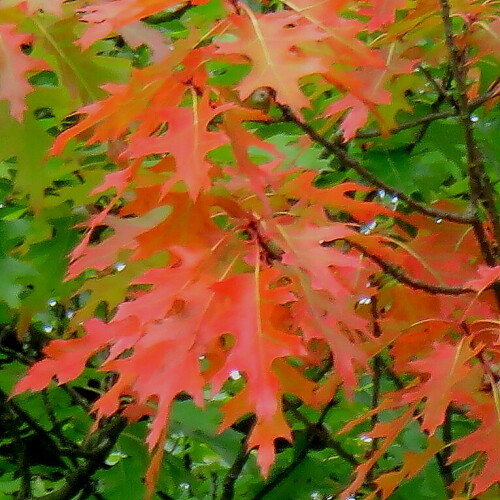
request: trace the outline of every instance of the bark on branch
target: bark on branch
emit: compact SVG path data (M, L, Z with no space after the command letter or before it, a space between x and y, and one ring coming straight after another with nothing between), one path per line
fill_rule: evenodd
M309 125L298 118L288 106L284 105L279 105L285 119L294 123L302 129L311 139L320 144L329 152L335 155L341 164L347 168L351 168L372 185L396 196L410 207L417 211L430 217L439 218L462 224L471 224L477 221L477 216L469 213L456 213L443 210L420 203L414 200L408 195L403 192L392 187L379 179L352 157L338 144L327 139L316 131Z

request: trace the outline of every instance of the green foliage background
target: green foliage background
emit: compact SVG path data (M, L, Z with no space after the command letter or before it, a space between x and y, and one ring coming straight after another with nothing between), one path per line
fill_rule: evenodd
M82 320L96 312L104 319L124 296L129 276L139 271L132 266L108 277L109 303L100 303L91 290L74 296L80 282L64 282L69 253L82 235L77 225L106 201L91 192L114 167L105 156L103 147L74 145L57 158L47 154L54 136L74 122L70 112L105 95L100 86L106 82L126 82L133 68L146 66L151 59L147 46L132 50L118 37L110 38L83 52L73 43L81 29L74 17L60 20L45 14L17 20L22 31L36 34L36 42L25 51L48 62L52 69L33 74L23 122L11 118L6 101L0 103L0 220L0 498L140 500L144 493L143 475L149 460L144 443L146 421L127 426L111 444L97 432L88 437L93 419L86 413L93 400L112 383L110 377L96 371L99 359L76 381L59 387L54 384L44 392L7 399L13 385L33 361L40 358L43 346L51 339L64 337L68 319L79 313ZM362 437L369 424L360 425L351 432L335 436L342 425L370 409L370 377L364 377L352 403L341 395L318 425L329 431L324 439L312 434L321 415L291 399L287 411L294 430L295 444L277 442L278 459L268 480L261 478L252 453L247 461L244 453L245 433L251 423L251 416L219 435L215 433L221 418L217 408L243 383L232 379L221 394L202 411L184 397L175 402L166 454L157 488L156 499L216 499L328 499L347 486L357 458L367 453L371 443ZM464 152L457 118L451 117L431 124L422 139L416 142L415 128L403 131L387 139L373 138L367 150L360 139L349 144L350 152L382 180L420 201L466 197L467 179L462 167ZM295 164L318 170L317 185L327 186L358 177L355 172L342 170L336 162L323 157L321 147L299 148L296 128L289 124L253 125L261 136L276 145ZM149 18L148 24L171 38L185 37L192 21L199 25L219 16L221 5L214 0L183 12ZM498 106L486 114L482 108L476 109L477 131L496 189L500 194L500 111ZM390 500L442 500L448 498L436 459L392 495ZM378 470L392 470L401 465L403 453L422 450L426 443L417 425L410 426L389 449ZM409 78L414 110L409 116L401 112L397 120L417 119L431 111L438 96ZM233 84L245 74L247 67L219 63L212 68L214 83ZM66 478L89 463L88 480L82 493L64 495L61 488ZM484 60L485 74L482 91L497 77L499 64L492 58ZM470 432L476 424L455 414L452 426L456 437ZM315 124L316 114L336 96L320 96L308 119ZM102 443L110 451L104 463L93 463ZM380 200L395 207L399 200L379 191ZM229 474L239 475L232 492L227 488ZM393 381L383 379L383 389L394 389ZM498 498L498 489L481 499ZM223 148L217 151L221 163L227 151Z

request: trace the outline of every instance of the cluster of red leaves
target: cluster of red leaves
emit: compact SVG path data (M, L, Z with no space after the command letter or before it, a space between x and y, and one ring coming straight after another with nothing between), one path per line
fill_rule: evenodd
M335 0L319 3L297 0L278 13L256 14L243 4L224 3L227 15L204 34L194 27L189 36L172 44L154 64L134 72L128 85L105 85L109 97L78 110L83 119L56 139L52 153L58 155L72 138L83 138L87 144L106 143L118 167L95 192L116 191L107 208L89 219L85 237L73 253L68 279L92 268L106 279L119 261L157 263L130 274L127 294L108 323L94 318L83 321L84 336L50 342L45 351L46 358L32 367L13 392L44 389L54 378L61 384L80 376L90 356L107 348L103 370L118 373L117 383L93 405L99 419L121 411L132 420L152 414L149 448L157 450L148 481L150 486L158 465L172 401L180 392L188 392L200 406L207 386L216 394L235 369L245 375L246 387L223 406L222 430L249 412L257 416L247 445L258 448L258 462L266 475L274 459L274 439L291 437L280 396L290 392L316 408L333 398L340 377L348 394L356 388L358 371L370 371L369 359L386 349L392 358L396 375L414 375L410 385L383 397L378 410L404 408L404 412L390 423L378 423L369 435L383 440L378 450L358 468L350 491L355 491L404 426L414 419L432 437L451 403L480 424L474 433L455 442L451 462L480 451L485 457L472 482L478 494L499 479L500 423L492 392L498 396L494 378L486 368L500 359L499 329L493 298L485 289L499 277L499 268L482 267L479 250L469 227L444 221L440 224L420 214L405 215L365 198L373 189L350 182L326 189L312 187L313 173L299 168L282 168L283 158L276 148L250 131L246 122L270 120L266 113L240 104L259 86L274 89L276 101L299 113L312 104L300 88L305 78L324 89L335 87L343 96L324 110L324 117L337 119L347 141L374 116L384 134L394 126L396 112L407 107L401 94L387 90L388 84L411 73L426 54L415 42L416 26L436 42L431 57L438 62L447 58L437 2L418 2L398 24L395 11L407 2L364 3ZM115 32L131 38L141 19L178 4L173 0L89 1L79 13L88 26L80 41L82 48ZM432 295L385 278L369 253L416 278L437 285L460 286L478 292L453 296ZM385 499L403 478L412 477L445 444L433 437L424 455L408 456L403 469L374 479ZM250 71L232 91L211 83L208 61L250 62ZM4 25L0 31L11 56L1 63L11 65L18 81L35 65L19 52L23 37ZM320 386L304 376L307 368L332 353L334 370ZM0 97L10 99L13 116L20 117L27 87L12 88L0 79ZM478 19L476 39L488 36L480 20L493 12L487 2L459 2L464 16L468 8ZM18 6L31 12L50 3L52 13L60 16L63 2L27 1ZM364 45L357 35L378 30L385 31L379 44ZM113 234L96 245L90 242L93 230L106 225ZM222 146L231 148L232 160L222 165L211 152ZM360 231L361 225L383 218L387 230ZM96 286L90 281L82 286L106 300L106 285ZM268 161L256 165L249 150L264 150ZM351 223L337 222L334 213L348 212ZM398 222L417 229L413 238ZM123 396L129 396L131 402L122 408ZM361 15L342 16L346 9ZM288 364L290 356L301 362ZM73 326L79 330L77 313Z

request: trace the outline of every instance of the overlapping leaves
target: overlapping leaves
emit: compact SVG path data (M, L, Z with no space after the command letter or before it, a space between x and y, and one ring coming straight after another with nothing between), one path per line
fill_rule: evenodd
M47 58L53 79L59 77L79 108L73 125L60 133L50 151L65 162L70 180L53 177L29 191L30 207L47 223L53 216L45 211L45 195L63 183L79 206L86 195L103 198L83 225L85 233L72 253L67 279L79 278L80 310L67 319L69 339L55 339L44 348L45 358L34 365L14 389L15 394L71 381L83 374L94 356L101 359L100 371L117 373L115 383L92 404L99 421L119 412L133 421L149 416L152 424L146 441L155 454L146 481L151 495L175 398L184 392L202 407L208 394L226 394L220 431L252 413L256 420L247 437L247 446L259 448L257 461L266 476L274 463L277 438L292 439L291 420L283 403L290 393L315 410L336 396L340 382L350 399L359 391L359 374L372 376L371 361L390 363L387 373L395 387L373 397L371 411L351 421L345 431L371 417L373 426L365 435L379 443L357 466L354 479L342 496L360 490L402 432L414 423L431 437L419 455L412 450L401 459L401 470L381 472L370 495L390 496L400 481L413 477L433 455L447 456L449 464L478 452L481 467L470 466L471 479L457 476L448 486L458 491L469 480L478 495L499 480L496 449L490 444L498 434L498 397L494 369L498 359L498 324L494 292L499 270L480 254L494 230L480 220L472 227L419 214L417 202L455 196L450 209L456 211L467 194L461 166L449 167L451 173L412 203L419 174L396 186L402 201L395 195L388 204L383 182L367 187L382 158L400 158L393 150L377 156L391 142L378 139L398 127L400 115L425 106L435 113L447 98L451 117L459 104L447 94L453 91L449 69L439 82L415 67L440 66L447 58L437 2L411 6L399 1L353 5L349 2L280 2L280 8L224 2L217 8L224 13L208 27L202 16L192 16L188 30L161 43L159 31L140 20L165 12L181 20L183 8L170 1L115 0L89 3L73 12L71 3L57 2L47 9L42 2L12 2L1 16L19 21L35 37L33 57L22 47L33 40L10 23L0 24L6 77L0 79L0 99L8 101L10 114L20 121L31 88L25 74L42 69L35 55ZM88 25L76 42L85 50L111 35L119 35L135 49L134 34L145 32L153 50L151 62L123 82L124 70L99 90L78 71L79 51L70 40L82 21ZM492 55L498 21L489 2L458 2L451 13L471 22L471 32L458 38L459 44L477 46L476 59ZM317 133L328 135L333 126L337 130L320 164L335 150L336 156L323 178L335 177L335 185L322 189L313 186L316 165L298 168L281 151L309 145ZM18 307L23 284L34 272L16 260L22 249L13 244L3 260L13 287L7 306ZM435 437L452 411L476 423L476 431L446 443ZM87 163L94 148L114 162L98 166L107 173L97 181ZM404 145L404 158L428 154L417 135ZM479 64L470 73L484 89L495 84ZM235 394L225 393L228 379L236 372L245 381ZM257 107L250 97L261 86L270 100ZM40 304L36 301L21 314L20 331ZM82 53L90 65L107 51ZM103 301L113 309L105 319L97 312ZM50 41L68 26L61 48ZM19 169L17 187L27 186L26 170ZM356 165L366 157L369 167L364 177ZM295 116L294 130L286 129L285 117ZM46 16L63 16L62 24L47 22ZM363 135L375 142L345 143ZM25 14L41 17L39 24L26 21ZM435 102L425 102L428 90L437 94ZM487 229L478 245L479 225ZM46 159L40 145L36 154Z

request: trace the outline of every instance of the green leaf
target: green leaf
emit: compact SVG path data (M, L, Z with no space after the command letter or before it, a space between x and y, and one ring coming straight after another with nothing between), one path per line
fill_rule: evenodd
M241 434L231 429L228 429L217 435L217 429L221 420L221 414L214 405L207 405L207 409L203 410L196 406L193 402L189 401L177 401L174 403L170 420L170 432L175 433L180 433L193 439L206 444L215 452L216 452L227 465L231 465L234 461L238 453L242 437Z
M135 423L127 427L120 436L113 450L106 461L108 467L100 469L94 476L98 481L98 491L108 500L120 500L126 498L132 500L142 500L144 497L145 489L143 479L146 468L149 462L149 456L144 443L145 435L147 430L145 423Z

